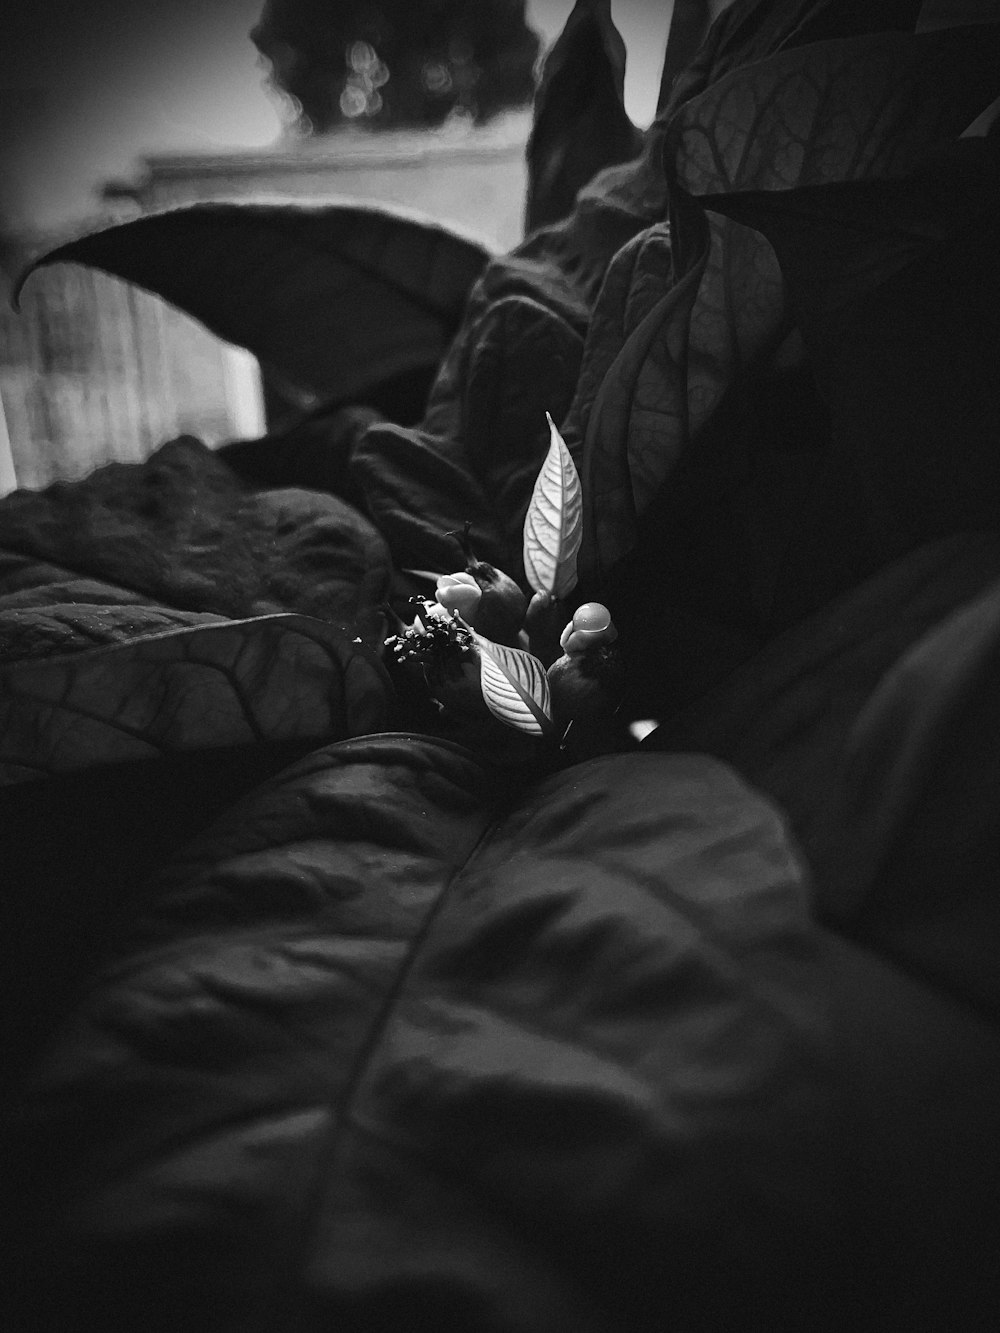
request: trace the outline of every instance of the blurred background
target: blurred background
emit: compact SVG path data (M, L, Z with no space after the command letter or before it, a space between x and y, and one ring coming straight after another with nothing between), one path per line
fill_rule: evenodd
M88 268L60 264L31 276L17 315L9 305L11 282L29 257L79 233L167 206L201 200L361 200L400 204L474 233L496 249L509 249L521 236L526 182L524 154L537 71L573 8L573 0L70 0L33 0L26 6L7 5L0 23L0 492L81 476L107 460L139 461L170 437L189 431L209 444L261 435L274 415L274 391L265 394L256 362L152 295ZM642 128L653 116L674 0L611 0L611 13L627 47L625 109ZM1000 0L923 0L922 27L997 20ZM712 18L732 0L684 0Z
M525 189L524 151L537 70L573 7L572 0L169 0L149 4L126 0L34 1L2 19L0 76L0 492L81 476L107 460L139 461L169 437L188 431L210 444L263 434L267 425L257 363L154 296L94 270L61 264L32 275L17 314L9 306L10 283L29 256L73 235L165 206L211 199L369 200L406 206L476 234L496 249L508 249L521 236ZM636 124L647 125L654 112L672 0L619 0L610 8L628 49L625 105Z

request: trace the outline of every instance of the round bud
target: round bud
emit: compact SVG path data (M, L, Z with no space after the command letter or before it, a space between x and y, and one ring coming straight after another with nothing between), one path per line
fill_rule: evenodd
M471 572L465 571L460 571L455 573L442 575L437 578L436 591L440 592L441 588L460 585L476 587L480 586L477 580Z
M560 640L560 645L565 653L572 655L583 653L589 647L613 642L617 637L617 631L612 622L610 612L601 603L584 603L575 613L573 619L563 630Z
M591 632L606 630L611 624L611 612L602 604L594 602L589 602L581 605L574 614L572 623L573 629Z

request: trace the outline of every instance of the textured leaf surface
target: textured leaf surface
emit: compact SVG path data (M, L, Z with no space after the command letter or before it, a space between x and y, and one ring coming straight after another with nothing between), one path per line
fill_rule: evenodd
M745 190L778 190L847 181L905 176L943 140L957 136L997 95L1000 37L997 24L926 34L881 33L816 43L782 52L761 63L735 71L683 107L672 124L671 137L676 154L678 183L689 193L702 196Z
M603 577L635 545L639 517L651 501L688 443L688 354L693 313L709 257L707 231L705 247L696 262L632 325L626 303L632 289L605 288L600 304L622 303L619 312L599 310L601 321L620 326L624 336L607 365L588 415L581 469L586 500L585 547L582 552L589 574ZM656 250L670 246L666 228L655 229L639 259L658 267Z
M465 421L470 462L483 479L485 488L504 521L505 535L511 555L501 565L519 580L523 541L523 519L550 439L544 415L550 409L558 417L570 404L579 373L583 339L564 316L525 296L510 296L493 303L477 328L464 387Z
M378 206L332 205L224 204L196 204L145 217L69 241L44 254L34 265L73 262L95 266L157 293L225 339L251 350L303 407L321 399L350 399L386 380L421 367L436 365L458 326L467 295L490 255L483 245L433 222Z
M386 716L386 677L380 664L336 627L303 616L279 615L179 630L66 656L7 665L0 670L0 779L11 781L142 758L166 752L233 746L257 741L312 737L321 740L380 729Z
M224 618L210 613L201 613L127 603L123 605L90 603L81 604L68 600L9 610L0 609L0 663L37 658L92 648L98 645L125 642L138 637L176 628L218 623ZM72 594L72 584L67 591Z
M238 619L286 611L350 625L371 643L381 640L381 618L375 608L386 596L391 572L386 544L371 522L351 506L332 496L296 489L251 492L213 452L189 437L166 444L143 464L112 464L73 484L56 484L40 492L18 491L0 500L0 548L69 574L102 583L101 600L128 598L200 613L212 613Z
M900 1250L899 1155L880 1148L904 1124L921 1126L904 1164L917 1169L934 1241L953 1237L966 1198L954 1173L995 1173L997 1156L979 1157L985 1131L960 1153L932 1112L955 1101L953 1082L914 1111L911 1080L871 1090L870 1044L884 1036L882 970L862 972L879 1002L842 1011L837 986L854 996L858 977L831 976L836 959L809 918L809 890L780 816L723 766L698 756L620 756L572 767L518 792L457 746L388 735L325 747L257 790L185 848L132 902L111 962L93 980L20 1101L9 1174L16 1230L46 1281L26 1284L39 1327L79 1326L164 1331L190 1325L191 1291L198 1292L198 1331L286 1324L289 1308L320 1310L327 1327L407 1328L417 1307L427 1328L481 1328L483 1309L503 1333L858 1327L856 1298L896 1296L905 1279L880 1260ZM927 1049L923 1010L903 1029Z
M996 296L998 278L996 200L1000 186L1000 154L996 138L957 138L1000 90L1000 24L870 40L849 57L838 42L822 53L844 106L854 79L878 92L885 112L877 127L867 121L859 178L818 183L807 156L799 188L742 190L702 197L703 204L745 222L767 237L780 260L788 297L806 340L814 372L830 410L836 456L827 473L841 496L858 495L852 507L838 500L813 538L811 561L821 545L829 551L848 543L869 569L945 532L992 528L1000 498L994 446L1000 424L1000 373L994 349L1000 336ZM735 166L726 176L742 186L742 171Z
M561 33L545 60L535 102L534 122L527 150L529 173L526 231L557 220L570 213L576 194L602 168L636 156L643 139L624 109L625 46L612 20L609 0L577 0Z
M150 604L150 599L139 592L77 574L31 556L5 550L0 545L0 663L86 649L176 627L216 623L223 617L211 612L184 611L164 605Z
M544 412L547 406L560 412L569 403L578 371L586 313L571 287L544 267L513 258L493 265L470 301L465 325L442 365L422 426L413 430L389 423L373 425L354 451L353 468L375 522L389 542L398 565L449 571L455 559L454 541L445 534L469 521L476 536L476 553L519 578L524 514L547 446Z
M527 581L534 591L547 593L558 599L566 598L577 583L577 555L582 537L582 489L578 472L561 435L549 415L550 445L533 490L524 522L524 565Z
M816 308L831 309L884 278L941 238L976 206L983 211L996 186L996 168L983 172L984 144L953 140L1000 91L1000 25L918 35L886 33L792 49L754 67L731 74L680 110L672 127L679 183L706 207L764 232L780 252L784 281L792 286L800 319Z
M900 179L846 182L780 191L751 191L707 197L704 203L765 235L777 254L794 313L815 348L828 334L844 308L975 221L989 217L1000 187L1000 156L989 142L960 139L931 155L917 171Z
M547 675L541 662L527 651L494 643L474 633L475 642L480 654L481 670L480 680L484 700L495 717L517 730L536 735L548 734L552 729L550 693Z
M587 353L575 412L585 429L582 471L588 507L582 569L604 575L636 544L640 521L689 445L710 424L725 396L752 371L765 374L768 360L788 331L785 286L773 249L752 227L755 215L737 202L747 190L764 200L782 193L903 176L947 137L958 133L995 96L998 49L988 27L916 36L897 32L865 32L872 19L857 15L861 35L815 41L846 23L820 5L809 16L788 6L772 34L778 53L729 70L684 102L670 120L664 150L668 175L677 174L671 233L674 284L638 324L627 319L628 294L610 282L602 293L594 319L622 331L615 358ZM738 5L715 35L723 50L739 28ZM827 275L853 271L842 250L825 268ZM607 366L595 392L593 362ZM760 55L761 28L746 48ZM896 13L893 25L906 26L908 16ZM743 6L749 33L753 6ZM604 304L618 305L618 314L601 311ZM642 267L637 253L632 285ZM736 57L729 48L722 70Z

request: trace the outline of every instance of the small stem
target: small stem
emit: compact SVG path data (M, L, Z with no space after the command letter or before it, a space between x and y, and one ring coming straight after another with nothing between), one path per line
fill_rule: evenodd
M464 558L468 564L475 559L471 551L471 542L470 538L471 528L471 520L466 520L462 530L451 530L443 534L448 537L452 537L458 542Z
M547 668L561 655L560 636L568 618L564 603L545 593L535 593L528 606L525 618L525 624L530 650Z

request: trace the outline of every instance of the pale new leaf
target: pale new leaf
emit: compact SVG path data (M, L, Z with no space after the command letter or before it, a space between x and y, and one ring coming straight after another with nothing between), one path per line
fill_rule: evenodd
M558 599L567 597L577 583L577 557L582 537L582 490L579 476L566 444L549 414L550 446L536 481L525 518L523 533L523 561L528 582L536 592L546 593Z
M528 734L547 735L552 729L549 683L543 664L529 652L495 643L474 633L473 637L480 656L481 668L480 680L484 700L491 713L505 724Z

